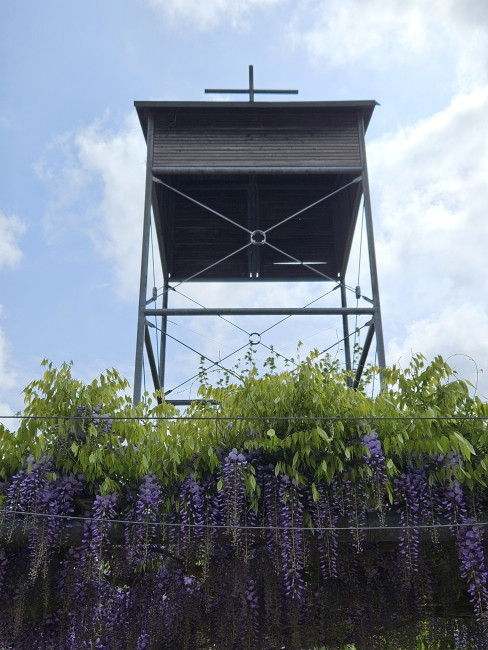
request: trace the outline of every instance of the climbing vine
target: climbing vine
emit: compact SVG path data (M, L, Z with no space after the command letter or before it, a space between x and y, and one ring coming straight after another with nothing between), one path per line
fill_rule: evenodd
M242 372L240 384L201 385L199 399L183 413L154 394L135 406L127 395L128 384L112 369L88 385L73 379L69 364L58 369L45 361L44 376L25 388L25 407L16 429L0 428L0 648L222 648L343 648L352 643L357 648L479 648L488 646L484 623L488 610L485 528L487 521L488 408L439 356L429 365L419 354L404 372L395 367L383 371L381 391L374 398L348 387L347 377L314 353L294 371L277 372L271 361L261 377L252 363Z

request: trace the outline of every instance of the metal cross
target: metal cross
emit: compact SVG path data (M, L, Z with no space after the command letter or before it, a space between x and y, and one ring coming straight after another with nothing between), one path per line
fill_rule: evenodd
M205 89L205 93L221 93L228 94L226 93L239 94L249 94L249 102L254 102L254 94L298 94L298 90L284 90L256 89L254 88L253 65L249 65L249 89Z

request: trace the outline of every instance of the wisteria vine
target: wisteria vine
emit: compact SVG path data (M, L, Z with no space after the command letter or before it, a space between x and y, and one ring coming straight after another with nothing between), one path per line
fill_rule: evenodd
M97 394L85 404L86 389L72 408L76 421L51 423L42 433L32 427L30 442L15 471L3 471L0 487L0 648L7 650L22 647L71 649L92 648L176 649L337 648L427 647L466 650L488 647L485 623L488 613L488 573L486 567L486 490L482 480L473 480L473 455L483 453L484 424L478 425L478 448L449 423L429 447L410 442L414 427L369 426L367 418L339 425L268 422L260 430L260 420L242 426L190 424L150 428L116 420L115 410ZM316 377L308 371L303 381L308 391ZM328 383L318 379L316 396L327 390ZM311 400L310 409L318 409L319 398ZM422 394L416 377L415 400ZM17 434L18 449L25 431ZM289 402L297 396L295 384Z

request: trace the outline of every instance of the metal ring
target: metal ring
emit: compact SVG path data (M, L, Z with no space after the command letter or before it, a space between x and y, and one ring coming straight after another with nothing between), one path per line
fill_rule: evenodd
M250 234L250 242L255 245L259 246L263 245L266 241L266 233L263 231L258 229L253 231ZM256 237L260 237L257 240Z
M255 332L249 334L249 344L252 346L258 345L261 341L261 336L259 333Z

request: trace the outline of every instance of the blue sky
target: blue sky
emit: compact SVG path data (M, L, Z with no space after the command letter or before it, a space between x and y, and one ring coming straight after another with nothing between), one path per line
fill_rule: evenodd
M257 87L299 88L298 100L378 100L367 138L382 308L388 362L406 365L412 352L449 357L462 376L479 383L481 394L488 395L487 217L488 191L488 5L481 0L304 0L172 0L0 0L0 305L0 416L22 409L22 388L40 373L39 363L45 356L57 364L73 359L76 375L88 380L108 367L115 367L132 381L133 372L145 164L144 142L133 106L133 100L205 100L204 87L242 87L247 84L248 64L253 64ZM222 323L191 323L186 336L207 355L224 355L230 338ZM301 337L305 348L334 342L338 332L313 325L311 330L276 330L276 338L268 340L291 355ZM197 296L210 306L223 297L216 286L200 285ZM190 357L175 348L169 363L180 371ZM264 288L258 299L266 303L270 294ZM304 295L291 293L287 299L300 302ZM253 300L253 294L244 288L242 300Z

